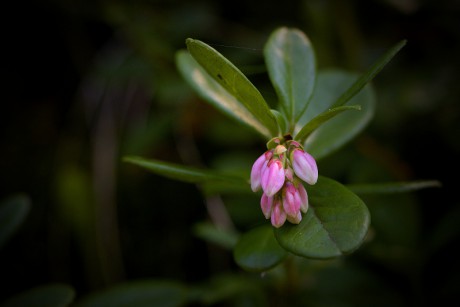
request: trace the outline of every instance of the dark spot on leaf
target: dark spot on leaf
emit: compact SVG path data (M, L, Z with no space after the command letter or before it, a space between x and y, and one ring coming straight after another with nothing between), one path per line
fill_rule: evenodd
M221 80L223 80L223 77L219 74L217 74L217 77Z

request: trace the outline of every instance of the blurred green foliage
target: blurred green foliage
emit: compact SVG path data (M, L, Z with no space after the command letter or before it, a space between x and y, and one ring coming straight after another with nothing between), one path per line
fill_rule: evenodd
M10 303L45 289L39 296L56 287L56 300L62 290L64 304L73 298L73 290L54 283L64 283L75 289L75 301L82 304L97 300L119 286L129 298L130 290L151 294L150 300L163 299L148 287L178 293L171 304L237 305L390 306L444 304L455 298L460 289L458 257L460 204L456 192L459 181L455 175L460 151L460 88L456 85L460 47L460 6L456 1L386 0L360 1L320 0L266 1L261 9L260 3L243 1L220 2L214 1L50 1L9 4L3 11L9 16L3 20L5 73L1 127L1 199L6 201L19 193L27 194L31 209L0 247L0 302ZM320 173L345 184L422 179L439 179L444 187L382 198L362 196L372 214L371 230L362 248L351 256L328 261L307 261L290 255L286 265L263 274L246 273L237 268L227 247L217 245L202 231L197 235L196 224L212 220L229 243L237 231L245 231L261 222L257 196L215 195L219 187L210 185L201 190L191 185L158 177L121 162L122 155L140 155L193 166L206 166L245 174L261 150L259 137L203 103L182 80L174 64L175 51L185 48L185 38L194 37L208 43L232 61L256 84L270 105L277 99L264 70L262 48L271 30L282 25L297 27L308 34L315 48L320 68L344 68L361 73L394 42L407 38L408 44L373 82L377 93L376 115L369 128L345 148L319 162Z

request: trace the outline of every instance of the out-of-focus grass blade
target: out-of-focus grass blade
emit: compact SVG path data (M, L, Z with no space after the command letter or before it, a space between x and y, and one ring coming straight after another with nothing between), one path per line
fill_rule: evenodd
M441 183L436 180L419 180L421 181L401 182L378 183L374 184L350 184L345 186L355 193L360 195L367 194L384 194L401 193L410 192L422 189L429 188L441 187Z

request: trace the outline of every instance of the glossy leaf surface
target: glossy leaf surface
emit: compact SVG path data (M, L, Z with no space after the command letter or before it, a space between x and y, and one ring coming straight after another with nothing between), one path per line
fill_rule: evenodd
M351 110L361 110L361 106L355 105L353 106L343 106L330 109L320 114L307 123L300 131L296 134L295 139L301 143L303 143L307 137L323 124L337 115L344 111Z
M204 70L193 58L187 51L179 51L176 55L176 63L183 77L199 95L202 98L229 116L247 125L255 130L266 138L270 138L271 137L268 129L255 118L248 110L244 104L239 101L236 97L231 94Z
M292 123L306 108L311 97L315 83L316 72L315 55L311 43L304 33L296 29L291 29L283 27L273 32L264 48L264 55L270 79L277 93L282 107L290 123Z
M370 215L368 209L361 199L339 183L331 179L320 177L317 183L312 186L307 186L307 190L309 199L309 208L299 225L294 225L287 223L275 231L276 238L280 245L288 251L300 256L308 258L325 259L339 256L351 253L361 245L368 230L370 222Z
M258 90L247 78L242 72L223 56L213 48L201 41L189 38L186 42L188 50L193 57L207 72L215 80L233 96L245 106L249 112L269 130L272 136L278 135L278 125L275 118L263 97Z
M348 142L364 129L374 115L375 110L375 95L373 89L368 85L348 102L347 106L356 105L361 105L361 111L357 112L344 112L336 116L323 124L310 135L304 144L306 150L316 159L320 159L336 150ZM345 91L356 80L357 76L347 72L339 70L322 71L318 75L316 85L313 97L305 113L299 123L298 130L311 120L320 114L328 110L341 93Z

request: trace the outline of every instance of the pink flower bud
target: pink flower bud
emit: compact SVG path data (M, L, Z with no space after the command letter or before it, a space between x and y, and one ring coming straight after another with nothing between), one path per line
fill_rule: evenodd
M288 180L292 182L294 180L293 177L293 172L292 168L289 167L285 169L285 176Z
M281 227L287 221L298 225L302 220L302 213L307 213L309 205L307 192L302 180L310 184L315 184L318 179L318 170L316 162L312 156L303 150L299 143L291 140L284 144L280 144L280 140L275 138L271 140L269 150L259 157L253 165L251 172L251 189L255 192L263 188L263 193L260 202L262 212L266 219L270 218L273 226L277 228Z
M306 152L300 149L295 149L291 154L291 161L295 174L301 179L309 184L313 185L317 182L318 176L318 170L316 162L312 156Z
M288 221L294 224L298 224L300 223L302 219L302 214L301 216L300 210L295 217L292 217L288 215L287 218Z
M296 147L294 148L299 148L302 146L296 141L292 140L289 142L289 146Z
M306 213L308 209L308 197L307 192L305 188L301 182L299 182L297 188L298 193L300 197L301 202L300 203L300 210L304 213Z
M271 222L274 227L278 228L282 226L285 223L286 219L286 214L283 209L282 206L281 201L278 197L274 202L273 209L271 215Z
M293 218L295 218L300 211L301 202L301 198L299 193L298 192L298 191L292 183L288 182L287 182L284 189L284 193L282 202L283 204L283 208L287 215Z
M261 187L261 183L262 171L272 156L273 155L271 151L267 151L258 158L253 165L251 172L251 188L253 192L254 192L258 191Z
M262 171L262 177L261 184L262 188L267 196L271 197L275 195L282 187L284 183L285 179L285 174L282 162L276 158L270 160L266 167Z
M271 215L272 211L273 203L273 197L269 197L265 194L263 194L261 200L261 208L264 215L266 219L269 219Z

